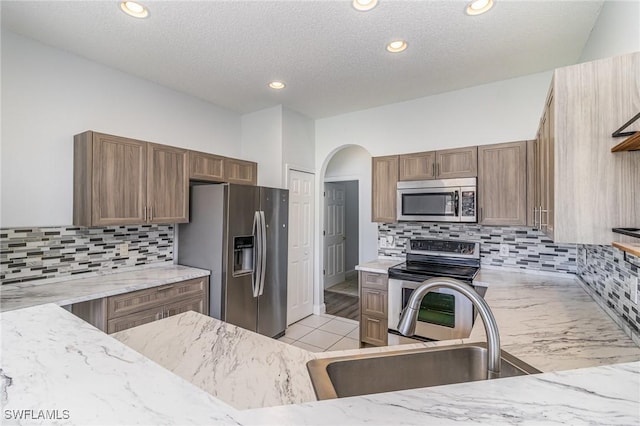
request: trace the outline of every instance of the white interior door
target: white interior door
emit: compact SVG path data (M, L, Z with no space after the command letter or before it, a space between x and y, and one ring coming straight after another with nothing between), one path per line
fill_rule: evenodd
M289 199L289 226L288 269L287 326L313 313L313 264L314 254L313 233L314 225L313 221L314 213L314 174L290 170L288 179Z
M333 285L345 281L345 230L344 226L345 220L345 187L343 183L335 182L337 183L325 183L325 211L324 244L324 254L325 264L324 273L324 287L325 289Z

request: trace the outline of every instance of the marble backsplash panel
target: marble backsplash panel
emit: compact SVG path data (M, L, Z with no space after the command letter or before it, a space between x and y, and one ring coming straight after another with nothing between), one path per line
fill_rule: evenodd
M4 228L0 229L0 283L7 284L39 280L162 262L173 262L174 225L134 225L93 228L75 227L56 227ZM128 243L128 254L120 255L119 245Z
M631 286L636 286L636 292L640 292L640 258L628 253L626 261L623 252L611 246L591 245L578 245L577 276L596 294L592 295L598 302L607 306L622 320L623 329L628 326L634 334L640 337L640 322L639 305L635 303L631 296Z
M488 226L472 224L434 223L414 222L402 222L393 224L378 224L378 256L393 256L404 257L407 240L413 238L428 238L476 241L481 243L481 264L488 265L555 272L576 273L576 266L577 246L573 244L556 244L540 231L529 227L510 227ZM500 256L500 244L507 244L509 248L509 256Z

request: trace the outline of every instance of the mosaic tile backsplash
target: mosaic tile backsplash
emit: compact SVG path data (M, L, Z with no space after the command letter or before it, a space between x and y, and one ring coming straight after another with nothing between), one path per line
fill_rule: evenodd
M0 228L0 283L7 284L32 281L102 271L147 264L173 261L173 251L174 229L173 225L134 225L97 228L74 227L20 228ZM128 254L120 255L119 244L128 243Z
M541 232L529 227L509 227L487 226L472 224L465 224L410 222L403 222L394 224L378 224L378 256L394 256L403 257L405 253L406 241L411 238L434 238L473 241L481 242L481 264L488 265L568 273L576 273L576 264L577 246L573 244L556 244ZM508 256L500 256L500 244L506 244L510 247Z
M622 251L610 246L590 245L578 245L578 251L577 274L584 283L592 289L604 304L611 308L636 335L640 334L640 322L639 307L631 298L631 285L636 285L636 291L640 291L640 286L637 282L640 275L640 258L629 254L625 262Z

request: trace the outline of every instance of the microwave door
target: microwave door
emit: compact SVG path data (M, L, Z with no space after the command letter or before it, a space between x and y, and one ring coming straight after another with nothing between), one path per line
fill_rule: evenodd
M428 189L404 189L398 191L398 219L406 221L437 221L460 222L459 209L459 204L460 198L459 189L447 188L430 188Z

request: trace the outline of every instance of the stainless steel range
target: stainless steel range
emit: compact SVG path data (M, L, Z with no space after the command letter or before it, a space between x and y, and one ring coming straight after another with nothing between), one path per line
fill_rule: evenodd
M448 277L457 279L472 286L480 267L479 243L451 240L421 239L412 239L407 242L406 261L389 269L389 318L388 322L390 333L396 332L401 311L406 305L412 292L426 279L437 277ZM415 338L430 340L448 340L468 337L472 329L475 316L473 305L467 298L454 290L444 288L428 293L423 299L418 317ZM473 286L482 295L486 288Z

